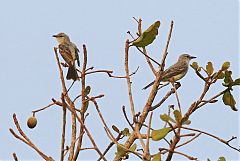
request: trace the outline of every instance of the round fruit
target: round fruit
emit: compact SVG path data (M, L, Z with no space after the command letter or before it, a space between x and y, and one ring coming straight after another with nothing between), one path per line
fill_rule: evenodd
M27 125L29 128L33 128L37 125L37 121L36 117L32 117L34 116L30 117L29 117L27 121Z

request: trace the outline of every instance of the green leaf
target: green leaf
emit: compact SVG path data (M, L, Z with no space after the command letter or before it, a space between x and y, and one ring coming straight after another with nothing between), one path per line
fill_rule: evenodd
M238 111L236 107L235 108L236 102L233 97L231 93L229 92L231 91L226 91L223 95L222 99L225 105L226 105L230 106L233 111Z
M222 70L227 70L230 66L230 62L224 62L222 66Z
M129 150L134 151L136 150L137 146L137 144L135 142L129 149Z
M157 141L162 139L167 135L170 130L170 128L161 128L163 129L156 130L152 130L151 137L152 135L152 140Z
M223 79L225 75L223 72L220 72L217 77L219 79Z
M89 105L89 100L88 100L84 102L83 110L84 114L87 110Z
M232 75L232 71L225 71L225 75L224 80L225 83L229 83L233 82L233 80L231 76Z
M189 120L187 120L181 123L184 125L190 125L191 123L191 121Z
M117 147L117 152L115 154L120 158L124 156L126 156L127 152L124 147L126 147L122 144L118 144Z
M240 78L236 79L232 84L232 86L239 85L240 85Z
M133 45L139 47L144 47L152 43L155 39L158 34L158 29L160 26L160 21L157 21L153 24L146 30L140 35L140 37L135 40L132 44Z
M165 122L168 122L169 120L169 116L166 114L161 114L160 117L161 120Z
M152 160L150 161L161 161L161 153L160 152L154 155L153 156Z
M183 117L181 121L184 122L188 120L190 118L188 117Z
M225 70L227 71L225 71L224 83L222 85L226 87L231 87L233 82L233 80L231 76L232 75L232 71Z
M174 113L174 116L177 123L180 123L182 118L182 113L181 115L180 111L176 110L172 113Z
M161 116L160 114L160 119L165 122L172 121L170 122L176 123L176 121L170 117L170 116L166 114L162 114Z
M112 128L115 132L120 133L119 129L114 125L112 125Z
M90 93L91 89L91 87L89 86L87 86L84 91L85 96L86 96Z
M220 158L216 161L226 161L225 157L218 157Z
M197 62L193 62L191 65L191 66L194 70L198 70L199 67Z
M207 161L211 161L208 157Z
M206 70L209 76L210 75L212 74L214 70L212 62L208 62L206 66Z
M130 129L126 128L122 131L122 134L125 136L129 136L130 135L129 130Z

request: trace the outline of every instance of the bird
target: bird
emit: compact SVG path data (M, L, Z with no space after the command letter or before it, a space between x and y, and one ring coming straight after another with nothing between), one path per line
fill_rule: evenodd
M162 77L160 81L161 82L169 82L173 80L174 82L179 80L183 78L186 74L188 72L189 64L190 60L196 58L195 56L192 56L188 54L183 54L179 56L178 60L175 64L171 66L162 73ZM143 90L147 89L148 88L154 84L154 81L152 81L152 82L143 88Z
M79 50L75 44L71 42L69 36L66 34L62 32L52 36L55 37L58 42L58 46L59 52L60 53L62 57L68 65L69 66L68 69L66 78L67 80L71 80L72 79L74 81L79 80L79 77L76 69L75 62L76 60L78 65L80 68L79 54L78 56Z

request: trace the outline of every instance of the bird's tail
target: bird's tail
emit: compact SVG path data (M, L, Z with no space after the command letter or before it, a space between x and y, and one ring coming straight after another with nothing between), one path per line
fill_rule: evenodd
M76 66L71 66L73 65L69 66L67 74L66 79L69 80L71 79L75 81L79 79L79 77L77 73L77 71L75 67Z
M152 82L143 88L142 90L145 90L154 84L154 81Z

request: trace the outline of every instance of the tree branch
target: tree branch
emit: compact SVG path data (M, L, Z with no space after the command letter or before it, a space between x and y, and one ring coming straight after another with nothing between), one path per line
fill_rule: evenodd
M26 135L22 130L18 121L15 113L14 112L13 117L14 123L18 131L22 137L21 137L15 133L13 129L9 128L11 129L9 129L13 136L18 139L22 141L23 142L28 145L36 151L44 160L49 161L55 161L50 157L49 157L43 153L43 152L39 150L37 146L34 144L33 143Z

